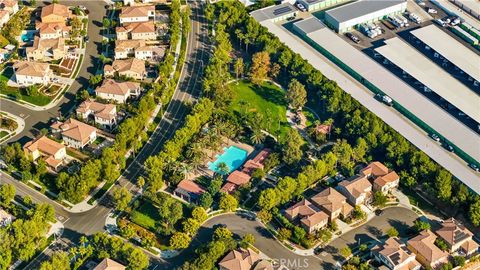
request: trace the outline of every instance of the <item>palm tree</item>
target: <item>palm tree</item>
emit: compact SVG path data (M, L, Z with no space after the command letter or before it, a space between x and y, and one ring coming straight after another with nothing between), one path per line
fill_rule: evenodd
M230 168L228 166L225 162L222 162L217 165L217 169L219 174L224 175L228 174L230 172Z
M253 143L258 144L262 143L265 140L266 136L261 130L262 129L254 129L250 138Z

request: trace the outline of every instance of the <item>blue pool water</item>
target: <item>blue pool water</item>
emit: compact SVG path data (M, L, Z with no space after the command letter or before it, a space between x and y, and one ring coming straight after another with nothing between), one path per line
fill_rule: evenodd
M229 169L229 173L233 171L242 165L245 161L247 157L248 153L246 150L233 146L231 146L227 148L224 148L224 153L220 155L217 155L217 158L213 163L211 162L208 163L208 168L213 171L217 173L221 173L221 172L218 168L218 164L222 163L222 162L226 163Z
M33 40L34 38L34 32L27 32L21 35L21 39L23 42L27 42Z

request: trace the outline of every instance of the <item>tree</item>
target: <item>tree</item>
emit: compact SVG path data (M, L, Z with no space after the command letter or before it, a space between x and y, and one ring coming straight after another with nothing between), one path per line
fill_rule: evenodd
M302 108L305 104L307 100L307 93L304 86L300 82L295 79L294 79L289 83L286 97L289 104L291 108L295 109L293 110L298 110Z
M38 159L37 164L37 166L35 168L37 177L40 177L44 175L48 172L47 168L47 164L46 164L45 160L41 159Z
M255 238L253 234L249 233L248 233L244 235L240 243L240 246L243 248L247 248L251 246L255 243Z
M447 201L451 196L452 190L451 192L452 184L452 176L448 171L444 170L438 170L438 172L435 179L435 184L437 191L437 197L443 201Z
M287 134L286 139L282 146L283 146L283 159L287 164L291 165L297 163L302 157L302 152L301 148L304 143L303 139L297 130L292 128L293 129L289 129Z
M286 228L282 227L283 228L280 228L278 232L278 238L279 236L280 240L284 240L289 239L291 238L292 234L291 230L290 230Z
M220 177L214 177L210 182L207 189L210 194L212 195L216 195L219 191L223 183L223 179ZM223 164L225 164L224 162Z
M98 75L90 76L89 81L90 85L95 86L99 84L102 80L103 79L101 74Z
M67 270L71 269L70 265L70 261L66 252L60 251L62 252L55 252L52 257L51 261L46 261L41 264L40 270L56 270L63 269Z
M124 211L127 207L132 198L132 196L128 189L125 187L118 187L113 189L112 195L116 205L116 209L122 211Z
M209 209L211 206L213 202L213 199L211 194L207 192L204 192L200 197L200 206L206 209Z
M250 71L250 75L253 83L256 84L260 84L266 79L270 69L270 57L268 52L264 51L263 52L259 52L254 54L252 58L252 65Z
M111 26L111 22L108 18L104 18L102 22L103 27L107 29L108 28Z
M3 207L7 207L9 206L11 201L14 199L16 191L14 186L10 184L0 185L0 205Z
M271 221L272 217L272 214L266 210L262 210L257 213L257 217L265 224L267 224Z
M167 195L163 195L163 199L160 200L159 209L159 216L161 217L167 228L168 229L172 228L175 223L182 218L183 214L183 207L181 203Z
M476 196L476 198L475 202L470 205L469 212L470 219L475 226L480 226L480 196Z
M143 188L145 184L145 180L143 176L140 176L137 180L137 186L141 189Z
M390 227L387 231L388 232L386 232L389 237L396 237L400 234L398 232L394 227Z
M182 222L183 232L187 233L190 237L191 236L195 235L198 230L200 226L200 224L197 220L192 218L189 218Z
M191 239L188 234L181 232L175 232L170 239L170 246L174 249L182 249L187 248L190 243Z
M251 135L250 137L251 141L255 144L259 144L263 142L265 140L266 136L264 132L259 128L257 128L253 130Z
M39 94L38 90L38 86L36 85L30 85L32 86L28 86L25 90L27 95L30 96L37 96Z
M293 229L293 240L294 238L295 242L300 243L305 239L307 233L306 232L302 227L296 226Z
M461 256L454 256L453 259L453 264L455 267L460 266L464 266L465 264L465 259L466 261L465 257Z
M233 234L228 228L224 227L217 227L214 232L213 239L218 240L231 239L233 236Z
M219 173L219 174L224 175L228 174L230 172L230 168L228 166L225 162L221 162L217 165L217 169Z
M219 205L220 209L224 210L228 212L234 211L236 210L238 206L238 202L236 198L229 194L225 194L220 198Z
M245 68L243 58L239 57L236 61L234 67L237 80L238 79L243 77L244 72Z
M149 259L147 255L141 250L137 248L134 248L126 252L126 259L128 262L129 269L147 269L147 268L149 264Z
M345 259L347 259L350 255L351 257L352 253L351 249L347 246L343 248L339 250L339 252L341 256Z
M208 216L204 208L202 207L198 207L197 205L192 211L192 217L200 223L203 223L208 217Z
M379 191L376 191L374 194L373 201L373 205L380 207L384 207L387 202L387 196L384 195L383 192Z
M262 191L261 192L259 197L258 204L263 210L269 210L276 206L279 202L279 197L278 199L277 194L273 188L269 188Z
M443 251L447 251L449 248L448 249L448 245L443 239L439 238L436 238L435 242L434 242L437 247Z
M417 221L414 221L414 226L413 226L416 231L419 232L426 230L430 230L431 227L429 223L424 221L419 220L415 220Z

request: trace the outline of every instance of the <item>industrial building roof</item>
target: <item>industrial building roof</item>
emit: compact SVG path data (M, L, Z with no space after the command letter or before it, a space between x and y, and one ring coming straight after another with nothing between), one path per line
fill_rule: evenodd
M449 114L386 69L363 53L351 45L329 29L324 28L307 35L311 40L332 54L338 59L354 70L361 76L380 89L394 100L402 105L402 106L449 140L458 147L475 159L480 161L480 150L478 146L480 142L480 138L475 132L471 130ZM476 190L480 190L480 184L477 183Z
M268 7L251 12L251 16L255 18L256 20L260 22L262 21L274 19L278 17L283 16L290 13L296 12L296 8L291 4L289 3L281 3L283 4Z
M427 58L411 46L397 37L385 41L386 45L374 49L381 54L394 64L422 83L447 101L478 122L480 122L480 97L474 92L453 77L436 64Z
M307 35L314 32L322 29L326 27L325 26L320 20L315 17L309 17L309 18L296 22L293 25L298 29L305 35Z
M384 9L406 2L406 0L361 0L348 4L326 11L326 15L327 14L334 19L339 22L345 22L356 18L362 16Z
M480 56L471 50L436 26L432 24L428 26L420 28L410 32L420 40L427 45L470 76L480 82Z

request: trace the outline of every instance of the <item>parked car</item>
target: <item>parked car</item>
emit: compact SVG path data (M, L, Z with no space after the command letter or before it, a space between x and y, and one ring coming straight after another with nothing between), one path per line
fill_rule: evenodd
M477 165L476 165L472 163L470 163L469 166L474 170L477 172L479 172L480 170Z
M296 5L298 9L304 12L308 11L307 10L304 5L298 2L297 1Z
M383 211L379 209L375 210L375 215L377 216L381 216L383 213Z
M446 149L450 152L454 152L454 149L450 144L446 143L444 145L445 149Z
M438 142L440 142L440 139L437 134L432 134L431 137L432 139Z
M357 36L350 32L347 32L346 35L349 39L350 38L353 42L358 43L360 42L360 40Z
M84 40L87 44L89 41L89 37L87 36L86 37L85 35Z
M431 8L427 8L427 12L431 14L437 14L438 13L436 9Z

